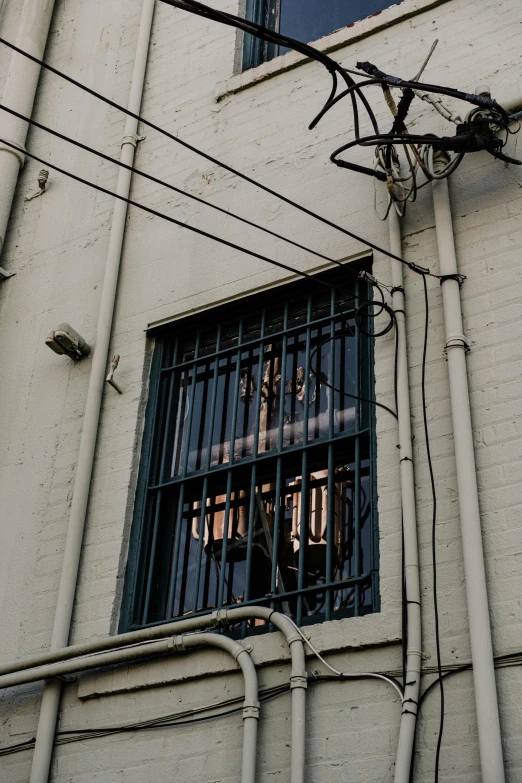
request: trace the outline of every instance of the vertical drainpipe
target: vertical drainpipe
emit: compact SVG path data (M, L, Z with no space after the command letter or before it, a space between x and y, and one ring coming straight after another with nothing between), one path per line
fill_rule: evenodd
M482 783L503 783L505 779L498 702L497 696L480 515L466 360L468 346L464 335L459 283L455 277L458 273L449 190L447 179L433 180L432 185L440 274L453 277L441 281L445 327L446 346L453 428L464 568L478 730ZM445 165L448 160L439 156L435 160L435 166Z
M404 555L404 570L407 625L406 672L404 699L402 709L394 779L395 783L409 783L412 764L421 676L421 600L413 458L406 330L403 266L399 261L392 259L391 266L393 291L392 302L396 320L397 338L397 408L399 433L400 477ZM390 250L397 256L402 257L401 222L393 204L389 214Z
M100 305L96 336L71 506L51 642L52 651L68 646L74 604L96 443L105 380L107 360L118 284L128 205L119 199L115 202ZM44 688L30 778L30 783L48 783L62 685L58 682L48 682ZM143 1L128 107L135 115L140 113L154 10L155 0ZM120 161L132 167L137 141L138 123L134 118L127 116ZM130 191L132 173L126 169L119 168L116 193L127 198Z
M0 112L0 137L13 144L19 151L13 149L4 144L0 144L0 180L2 184L0 195L0 254L3 249L12 205L19 174L25 160L25 143L28 131L28 124L4 112ZM28 117L32 115L34 101L40 74L40 66L14 51L12 56L2 99L2 104ZM22 12L15 45L39 59L43 60L54 6L54 0L26 0ZM0 11L3 4L3 0L0 3Z

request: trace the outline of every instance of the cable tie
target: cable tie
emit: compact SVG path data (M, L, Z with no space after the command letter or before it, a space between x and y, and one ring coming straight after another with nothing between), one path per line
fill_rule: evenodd
M459 283L459 288L462 287L463 283L466 278L466 275L456 273L454 274L442 275L439 277L440 285L442 285L445 281L449 280L453 280Z
M402 711L402 714L410 714L416 717L417 716L417 712L413 712L410 710L406 709Z
M413 463L413 461L410 457L406 456L402 458L401 457L400 462L406 461L409 461Z
M403 700L403 703L411 703L416 705L417 706L418 706L418 702L415 700L411 698L410 698Z
M394 313L397 314L397 313L401 313L405 315L406 315L405 310L401 309L394 309Z
M405 684L406 687L411 686L413 686L417 684L417 682L418 681L414 680L406 683Z
M405 291L403 287L401 286L391 287L390 294L392 295L396 292L403 293L401 294L405 295Z
M421 604L419 601L412 600L408 600L407 598L406 603L409 604L415 604L419 606L420 608Z

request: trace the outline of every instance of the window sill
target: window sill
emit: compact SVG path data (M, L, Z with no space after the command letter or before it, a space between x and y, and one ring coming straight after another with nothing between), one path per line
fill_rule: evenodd
M393 25L449 1L447 0L403 0L397 4L330 34L313 43L315 48L324 53L330 53ZM289 71L305 63L310 62L310 59L296 52L289 52L283 55L252 69L245 71L217 84L215 96L217 102L282 73Z
M237 664L230 656L217 650L202 648L202 652L179 655L92 674L81 678L78 685L78 697L83 700L184 682L205 677L217 676L237 672ZM401 625L400 612L392 616L378 613L358 618L351 618L307 626L303 629L318 651L325 654L359 652L372 647L394 645L401 641ZM257 667L290 662L289 650L285 640L279 632L246 638L245 645L252 645L252 659ZM363 665L356 656L354 671L360 670ZM316 658L307 649L307 658L312 662Z

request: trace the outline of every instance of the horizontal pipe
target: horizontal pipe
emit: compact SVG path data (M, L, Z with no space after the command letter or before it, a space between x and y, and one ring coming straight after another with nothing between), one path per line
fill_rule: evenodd
M0 689L44 679L55 678L104 666L112 665L170 653L179 642L179 635L205 628L219 627L254 618L268 621L282 632L289 646L291 655L292 733L291 758L291 783L303 783L305 760L305 717L306 713L305 694L307 686L304 645L299 633L287 617L266 607L253 606L218 610L207 616L188 618L115 636L108 637L29 657L21 661L8 663L0 667ZM217 634L198 634L183 637L183 643L189 646L197 646L197 640L210 636L214 639L227 639ZM248 746L252 747L254 730L251 726L248 730ZM237 658L239 665L245 665L245 655ZM250 774L249 769L244 767L245 774ZM178 642L172 639L178 634ZM216 647L223 645L212 642Z

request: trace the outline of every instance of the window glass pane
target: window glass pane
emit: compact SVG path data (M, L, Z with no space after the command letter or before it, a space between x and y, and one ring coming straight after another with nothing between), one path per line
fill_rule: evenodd
M325 35L393 5L397 1L383 0L281 0L280 19L280 33L289 36L306 43L312 42ZM281 47L280 54L289 50Z

